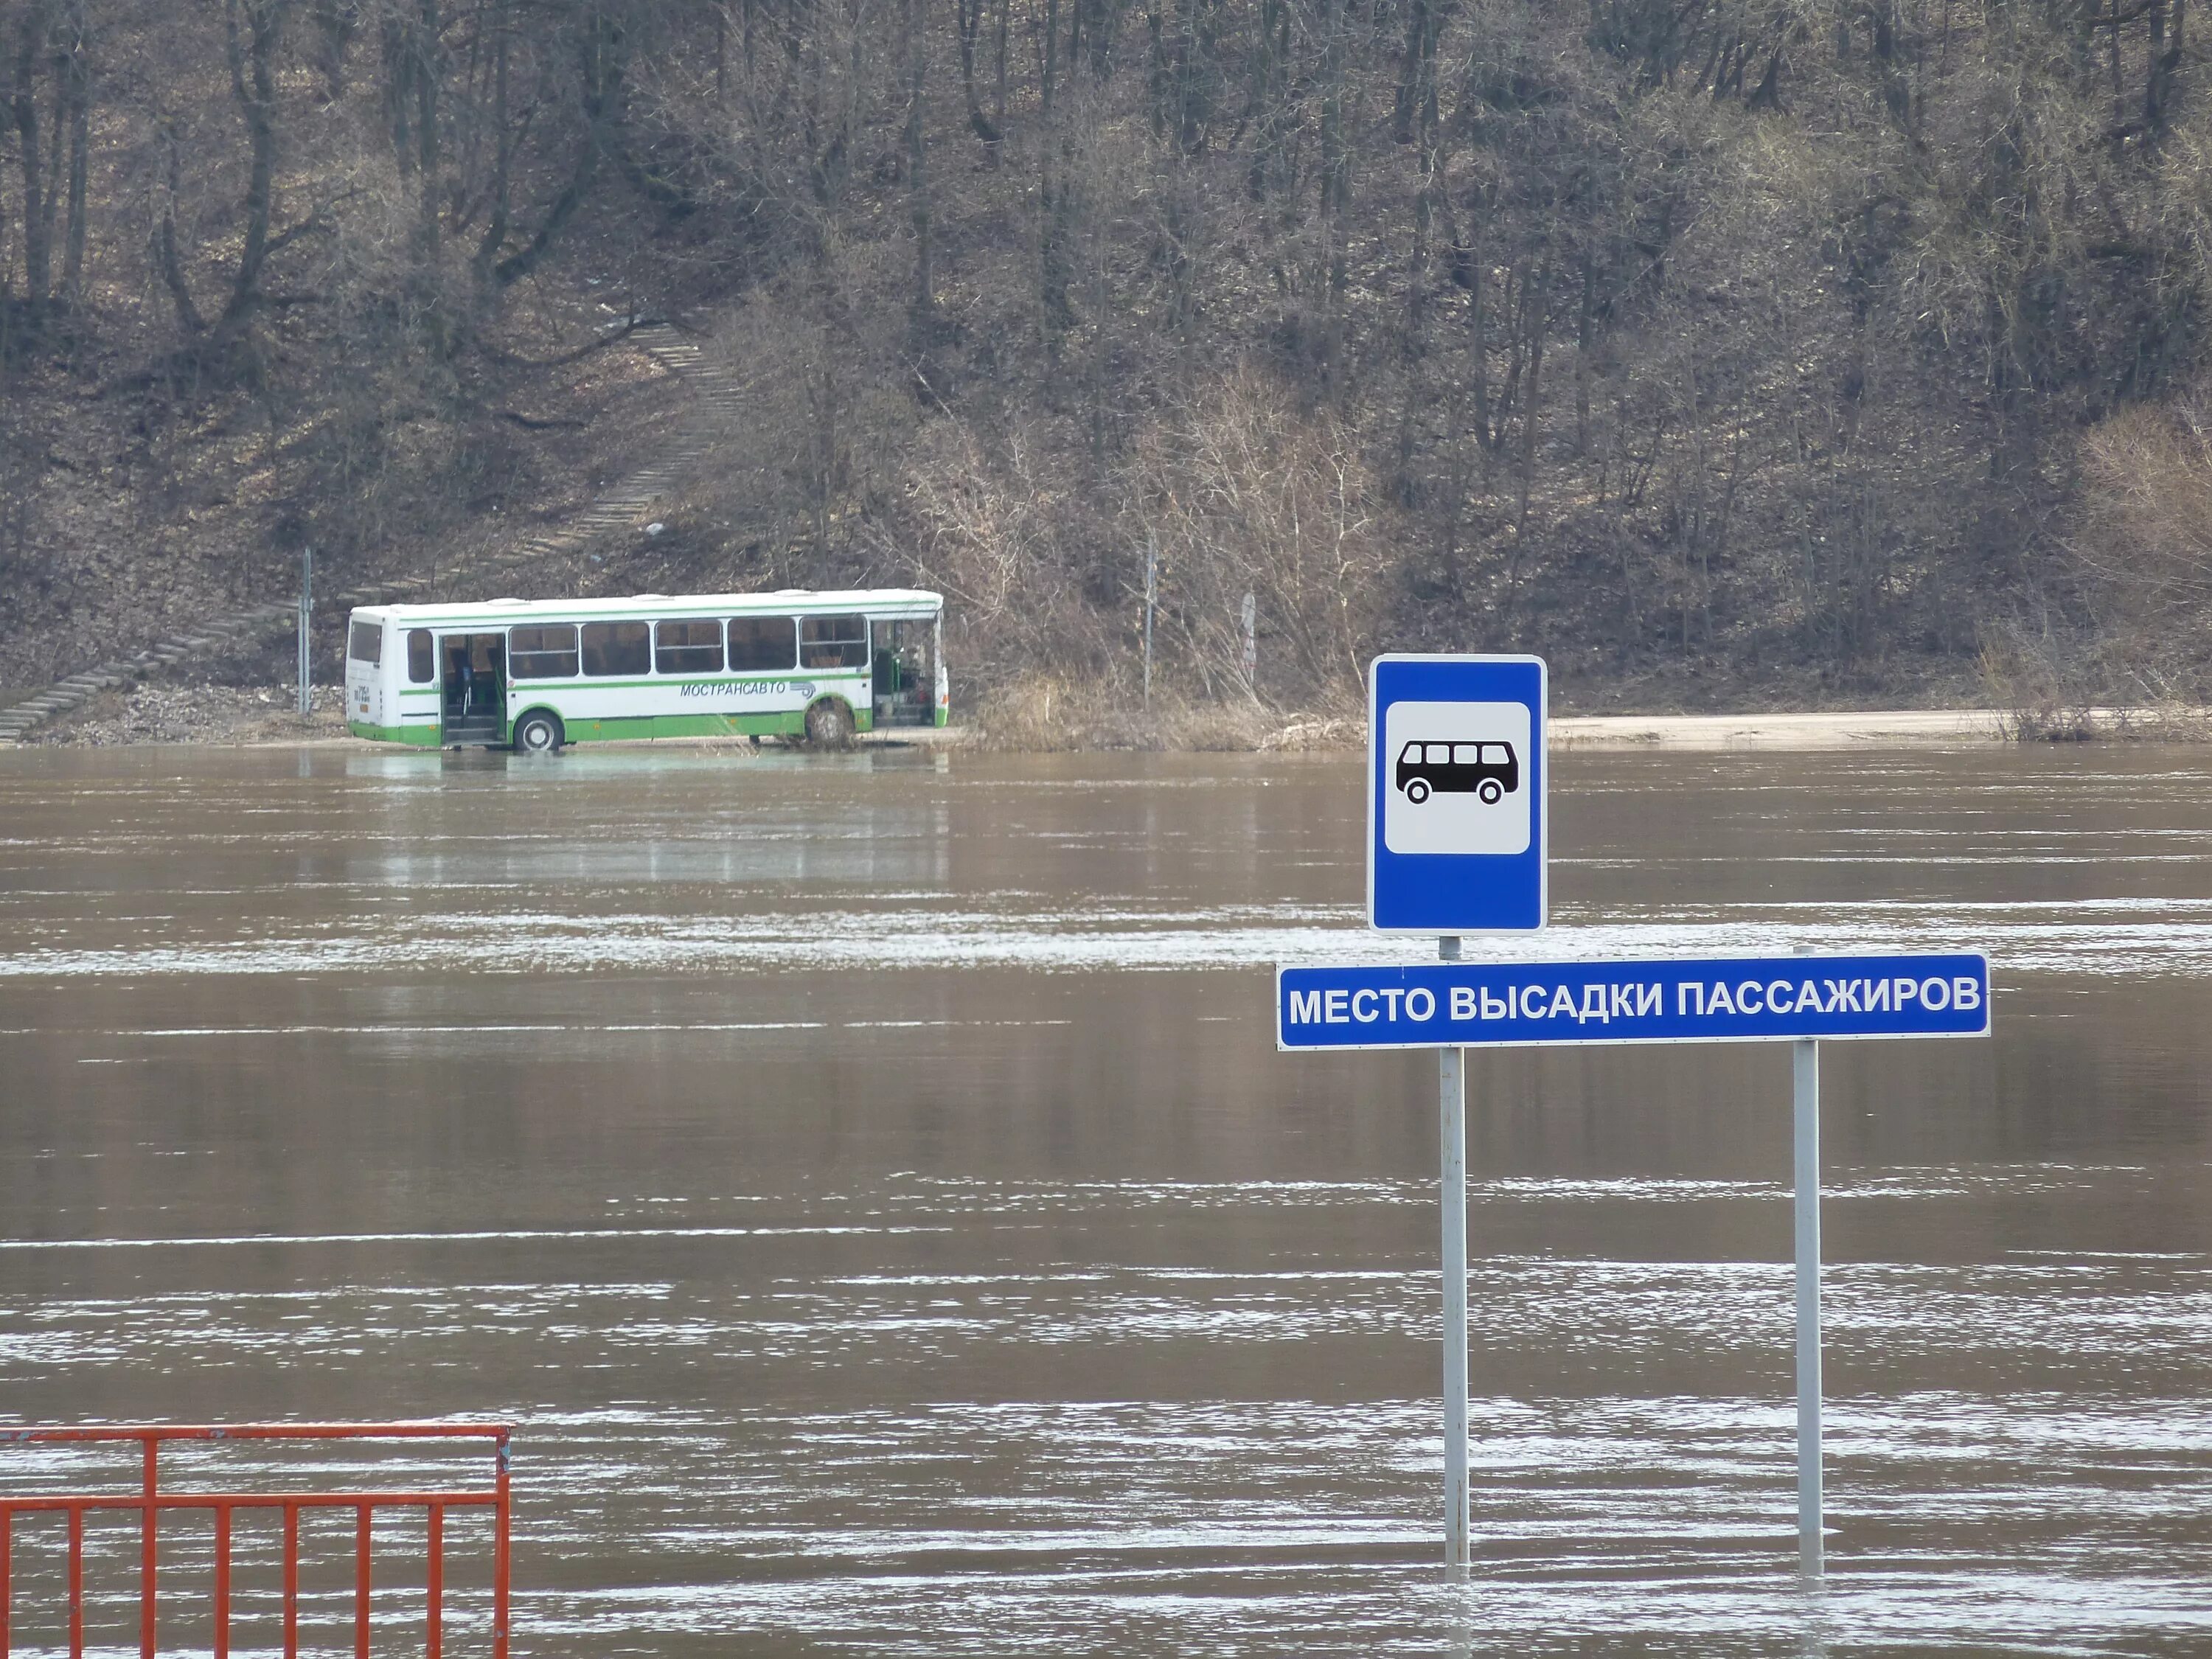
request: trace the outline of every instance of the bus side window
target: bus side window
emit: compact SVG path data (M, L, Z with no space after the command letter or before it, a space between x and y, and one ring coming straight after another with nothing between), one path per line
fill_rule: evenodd
M732 672L788 671L796 665L796 619L787 617L734 617L728 621L728 667Z
M535 626L515 626L509 630L507 657L510 673L514 681L571 678L578 673L577 627L570 623Z
M432 632L425 629L410 629L408 635L408 677L410 684L422 684L429 683L434 677L434 654Z
M348 654L350 659L373 665L380 665L383 637L382 623L368 621L354 621L350 626Z
M837 616L806 617L801 624L800 667L809 669L850 668L865 666L868 659L868 633L866 621L862 616Z
M723 669L722 624L711 619L664 620L656 623L655 672L663 675L719 674Z
M586 623L581 628L582 672L592 677L642 676L650 672L652 660L650 625L641 622Z

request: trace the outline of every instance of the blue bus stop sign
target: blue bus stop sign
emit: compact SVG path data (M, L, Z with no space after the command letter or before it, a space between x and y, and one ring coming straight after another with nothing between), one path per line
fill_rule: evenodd
M1534 931L1545 927L1547 907L1547 669L1542 659L1526 656L1385 654L1370 669L1368 892L1370 924L1377 931L1449 935Z

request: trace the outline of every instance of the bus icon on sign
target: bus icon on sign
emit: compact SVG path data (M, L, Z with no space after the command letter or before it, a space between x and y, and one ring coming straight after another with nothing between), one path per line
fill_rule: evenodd
M1407 742L1396 758L1395 785L1410 802L1418 805L1439 793L1474 793L1484 805L1495 805L1520 787L1520 765L1512 744L1502 742Z
M1373 794L1384 850L1395 854L1517 857L1534 843L1541 762L1535 722L1529 706L1520 702L1409 699L1392 702L1379 712L1380 732L1371 757Z

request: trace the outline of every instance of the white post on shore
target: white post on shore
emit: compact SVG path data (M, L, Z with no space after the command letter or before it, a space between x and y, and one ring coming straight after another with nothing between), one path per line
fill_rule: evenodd
M1441 1158L1441 1257L1443 1301L1443 1371L1446 1565L1449 1577L1464 1580L1470 1566L1470 1498L1468 1479L1468 1364L1466 1136L1464 1078L1465 1048L1449 1047L1438 1050ZM1459 960L1461 939L1448 935L1439 939L1440 960Z
M1816 1039L1792 1042L1793 1067L1797 1416L1798 1511L1801 1576L1810 1582L1824 1575L1820 1204L1819 1044Z
M312 713L311 674L311 647L313 557L311 546L302 550L301 581L297 623L297 712L303 720Z
M1148 708L1152 675L1153 635L1158 584L1158 544L1156 532L1147 531L1143 640L1143 700Z

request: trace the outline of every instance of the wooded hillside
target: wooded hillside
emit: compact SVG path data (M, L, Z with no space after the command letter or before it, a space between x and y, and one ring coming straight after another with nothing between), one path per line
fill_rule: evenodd
M1240 602L1257 596L1262 698L1291 705L1342 690L1376 647L1538 648L1586 702L1929 696L2039 676L2119 696L2200 695L2212 493L2192 390L2203 352L2212 130L2188 0L185 0L0 1L0 684L67 670L214 597L281 596L303 541L337 577L423 569L586 495L640 438L657 392L617 339L624 317L668 317L696 331L745 390L666 534L545 581L630 589L922 580L951 595L969 689L1133 684L1147 545L1160 560L1160 673L1188 695L1242 696Z

